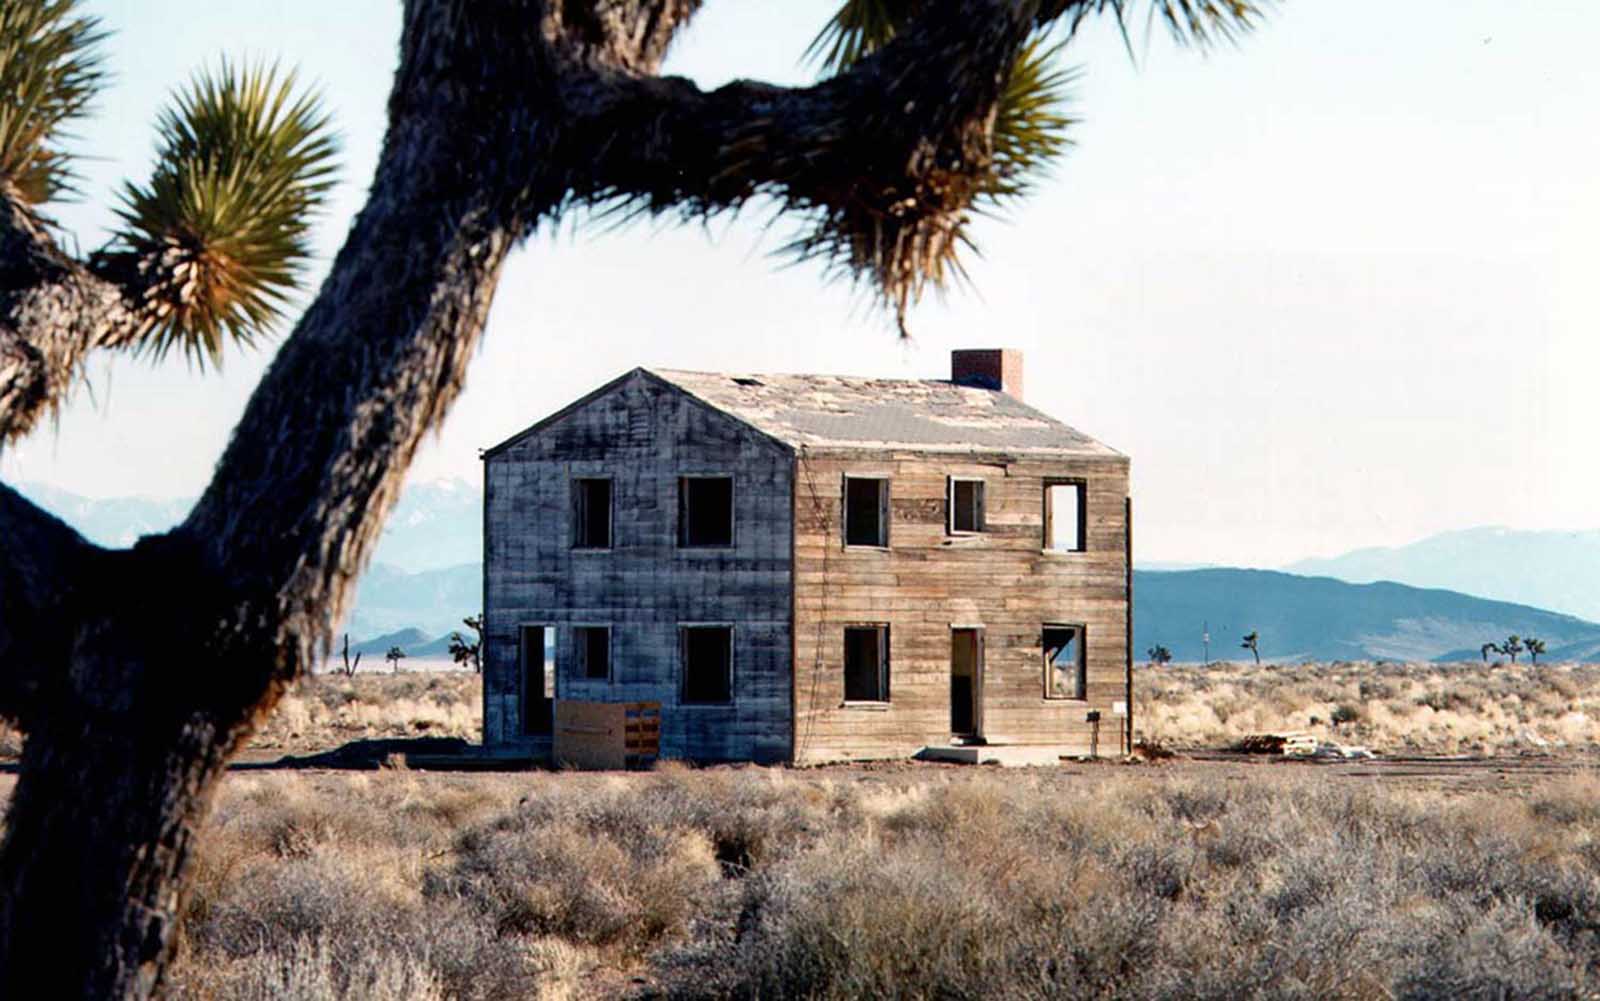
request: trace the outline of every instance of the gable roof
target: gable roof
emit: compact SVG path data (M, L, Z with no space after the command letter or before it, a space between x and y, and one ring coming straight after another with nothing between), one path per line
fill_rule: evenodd
M835 448L902 448L931 451L997 451L1080 456L1114 457L1122 454L1005 393L937 380L882 379L838 376L777 374L740 375L649 368L649 374L789 445Z

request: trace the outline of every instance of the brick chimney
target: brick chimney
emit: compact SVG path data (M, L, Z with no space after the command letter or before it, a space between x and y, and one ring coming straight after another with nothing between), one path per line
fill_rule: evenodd
M1023 355L1019 349L962 349L951 352L951 381L958 385L1001 391L1019 400L1023 399Z

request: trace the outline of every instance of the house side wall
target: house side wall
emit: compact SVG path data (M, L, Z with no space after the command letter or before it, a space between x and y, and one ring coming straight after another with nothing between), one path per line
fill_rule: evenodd
M1052 461L1013 456L955 457L908 453L821 453L807 449L799 459L795 483L796 527L796 760L806 762L843 758L900 757L951 739L951 628L980 625L984 631L983 734L990 743L1054 744L1087 754L1093 728L1086 716L1097 710L1100 754L1117 753L1123 720L1113 714L1115 703L1126 701L1128 460L1121 456ZM843 632L845 625L877 622L890 625L890 699L887 705L844 705ZM889 477L891 520L887 550L845 548L840 529L843 478L845 474ZM1045 622L1086 626L1087 700L1045 699L1041 630ZM1053 478L1085 481L1086 552L1050 553L1043 550L1045 483ZM947 532L946 490L950 476L980 478L985 484L986 532L955 536Z
M661 751L666 758L783 760L789 758L791 729L791 591L792 453L774 441L650 378L639 374L486 459L484 724L486 745L501 750L534 749L538 743L522 737L518 627L537 624L556 627L557 699L661 702ZM734 625L733 704L723 706L682 705L678 630L682 623L730 623ZM734 478L735 546L721 551L678 547L678 478L696 474L731 474ZM603 551L573 550L571 480L578 477L610 477L613 491L613 548ZM577 677L572 628L578 625L610 625L612 680L594 681Z

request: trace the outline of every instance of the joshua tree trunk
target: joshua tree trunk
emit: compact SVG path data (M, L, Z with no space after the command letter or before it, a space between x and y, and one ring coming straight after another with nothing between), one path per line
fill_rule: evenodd
M0 854L0 996L140 999L155 992L172 948L193 841L226 761L330 639L421 438L444 417L479 339L504 256L519 239L575 201L623 198L647 210L708 214L761 194L865 228L851 236L852 264L905 260L903 247L953 232L950 213L967 207L947 194L987 163L995 102L1003 79L1041 10L1013 0L940 0L891 46L816 87L790 90L741 81L711 93L653 75L670 39L698 8L698 0L621 0L607 4L508 0L409 0L383 148L369 196L325 282L259 385L202 499L180 527L124 552L103 551L0 485L0 716L18 721L27 738ZM86 355L122 337L126 296L9 211L0 213L0 444L21 434L71 386ZM1047 4L1052 18L1093 4ZM878 273L888 289L910 278Z

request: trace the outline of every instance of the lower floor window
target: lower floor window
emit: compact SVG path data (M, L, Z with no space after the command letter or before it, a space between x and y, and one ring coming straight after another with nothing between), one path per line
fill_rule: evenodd
M574 629L574 643L577 660L577 676L587 680L608 680L610 676L610 629L603 626L579 626Z
M847 626L844 632L844 692L846 701L873 702L889 702L889 630L886 624Z
M725 704L732 701L732 626L684 626L681 630L681 660L683 669L681 699L684 704Z
M1043 628L1042 641L1046 698L1067 699L1085 699L1087 695L1084 627L1075 625L1048 625Z

